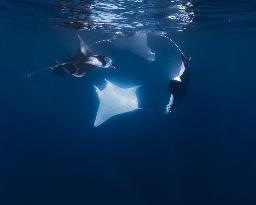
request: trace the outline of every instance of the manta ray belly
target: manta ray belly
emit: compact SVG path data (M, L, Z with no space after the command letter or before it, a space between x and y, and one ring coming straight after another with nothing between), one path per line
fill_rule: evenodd
M94 127L97 127L106 121L114 116L133 111L137 109L138 109L138 102L136 94L136 91L139 86L136 86L128 88L121 88L114 84L109 81L106 80L107 84L105 89L101 90L95 86L96 91L98 95L100 102L97 113L96 118L94 123Z
M84 62L87 64L88 64L92 65L96 67L103 67L103 63L96 57L94 56L90 56L92 57L89 57L87 61Z

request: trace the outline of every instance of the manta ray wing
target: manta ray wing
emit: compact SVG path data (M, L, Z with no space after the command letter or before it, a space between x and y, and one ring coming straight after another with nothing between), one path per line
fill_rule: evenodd
M182 56L182 60L180 68L179 74L170 80L169 85L169 89L171 93L170 99L169 102L166 107L166 114L171 112L172 111L180 104L184 97L187 91L189 84L190 79L189 64L189 59L187 59Z
M137 86L129 88L123 89L125 88L121 88L106 80L107 84L105 88L106 89L101 90L95 86L96 91L98 95L100 102L96 117L94 124L95 127L97 127L112 117L116 115L117 115L133 111L137 109L138 109L138 102L136 94L136 91L139 86Z
M88 54L92 52L91 51L89 47L81 37L78 33L79 44L80 46L80 52L85 56L90 55Z

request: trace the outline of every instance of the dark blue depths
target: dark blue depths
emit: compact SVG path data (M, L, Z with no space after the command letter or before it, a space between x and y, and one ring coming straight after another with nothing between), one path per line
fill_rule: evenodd
M239 34L211 32L170 33L173 37L191 57L191 79L188 92L180 106L167 117L156 111L139 111L116 117L96 129L92 127L98 102L93 86L96 78L104 79L104 75L110 75L107 71L97 71L90 73L87 77L79 79L68 76L62 78L47 71L29 79L23 76L27 73L51 65L59 58L65 59L73 55L77 48L75 31L48 26L15 25L1 24L0 52L1 66L1 75L0 160L1 164L0 175L0 204L6 205L53 204L123 204L162 204L203 204L255 204L256 177L255 148L255 113L256 96L255 87L255 50L256 42L255 35L243 33ZM164 103L156 95L153 99L159 105Z

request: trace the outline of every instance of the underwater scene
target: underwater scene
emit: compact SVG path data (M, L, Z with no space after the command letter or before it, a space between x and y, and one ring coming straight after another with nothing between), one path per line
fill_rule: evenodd
M152 205L256 205L256 64L256 0L246 0L96 0L0 0L0 84L1 97L0 116L0 205Z

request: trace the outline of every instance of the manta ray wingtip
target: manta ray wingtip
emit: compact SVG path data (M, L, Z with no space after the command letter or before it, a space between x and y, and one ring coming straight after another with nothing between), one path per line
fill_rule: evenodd
M100 93L101 91L95 84L94 87L97 93Z
M106 78L104 79L105 81L108 85L112 85L112 83L108 80Z
M137 85L128 89L132 91L137 91L137 89L141 87L141 85Z
M99 126L100 124L100 122L99 124L96 120L93 125L95 128Z
M79 40L83 40L82 39L79 33L77 33L77 36Z

